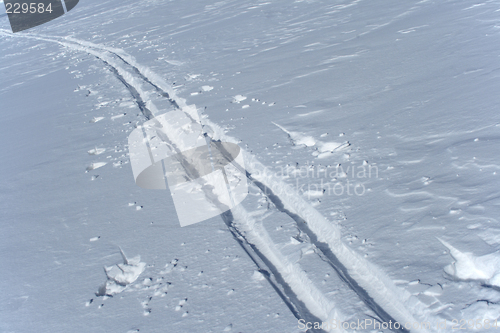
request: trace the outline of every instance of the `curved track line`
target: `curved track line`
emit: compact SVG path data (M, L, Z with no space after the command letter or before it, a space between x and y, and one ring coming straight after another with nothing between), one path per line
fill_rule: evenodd
M224 220L236 238L245 242L245 250L249 245L272 274L268 273L248 251L247 252L290 309L294 315L298 318L313 322L326 322L334 319L344 321L344 316L336 310L336 306L318 289L298 264L292 263L280 252L263 227L241 206L237 207L224 215ZM148 97L148 93L143 90L140 83L114 58L104 53L94 50L89 47L38 36L24 36L25 37L50 42L54 42L66 47L91 54L105 63L117 77L127 88L136 101L141 110L148 119L159 113L154 104ZM190 107L185 104L184 99L179 103L175 100L175 105L184 110L193 118L198 118ZM176 142L176 138L168 137L169 143L178 150L182 143ZM312 329L311 332L325 332L324 330ZM342 329L328 331L335 332L346 332ZM213 196L207 194L207 199L214 200ZM119 57L125 64L132 66L126 61ZM274 281L279 282L280 288ZM144 80L151 84L150 80Z

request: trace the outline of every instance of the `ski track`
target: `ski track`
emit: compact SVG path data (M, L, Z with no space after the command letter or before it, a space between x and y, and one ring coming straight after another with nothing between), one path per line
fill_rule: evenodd
M266 172L266 167L251 154L243 151L246 163L245 167L248 179L262 191L276 206L280 210L296 221L298 228L308 234L311 241L324 255L322 259L328 262L338 273L341 279L384 321L397 321L401 323L409 323L425 321L436 322L425 310L425 306L407 292L396 287L393 281L377 267L355 252L342 242L339 228L326 219L287 184ZM261 271L265 272L264 265L271 271L274 276L264 275L297 318L313 321L329 321L333 319L343 321L347 319L339 310L339 306L335 304L318 289L297 263L291 263L280 251L273 242L262 224L240 205L221 216L230 230ZM187 105L185 99L178 97L172 87L159 76L148 68L137 63L134 57L122 50L75 39L31 34L15 35L0 28L0 35L11 37L26 38L56 43L68 48L93 55L105 63L115 75L128 89L146 118L150 119L160 113L150 97L150 92L143 90L141 81L148 83L169 100L174 107L184 112L194 122L201 123L196 106ZM213 135L212 139L238 143L236 139L226 135L222 128L208 119L204 119L204 126L211 128ZM180 151L184 145L175 138L168 137L169 141ZM411 332L426 332L422 330L412 329ZM132 67L132 71L126 69L123 65ZM325 332L322 330L312 330L316 332ZM400 332L409 332L403 328Z

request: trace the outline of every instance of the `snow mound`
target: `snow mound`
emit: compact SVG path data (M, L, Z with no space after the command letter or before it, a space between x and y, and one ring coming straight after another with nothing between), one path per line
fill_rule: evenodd
M455 261L444 268L444 271L451 276L459 280L469 281L472 280L477 281L492 286L500 287L500 256L497 252L478 257L477 257L470 253L461 252L448 243L438 238L441 243L448 248L450 254Z
M146 263L140 261L140 255L130 259L127 258L120 248L120 252L123 258L123 263L114 265L109 267L104 267L105 272L108 280L101 286L96 294L98 296L112 296L125 290L128 285L136 281L145 269Z
M343 150L351 145L347 142L340 143L338 142L325 142L318 140L311 136L305 135L299 132L290 131L279 125L273 122L274 126L275 125L288 135L293 144L297 146L301 146L310 147L317 150L313 154L319 158L324 158L330 156L334 151Z

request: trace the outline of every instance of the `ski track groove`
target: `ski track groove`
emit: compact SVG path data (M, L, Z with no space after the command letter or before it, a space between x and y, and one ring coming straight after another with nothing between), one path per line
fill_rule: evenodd
M322 258L336 270L340 278L384 321L393 320L401 323L417 321L405 304L409 297L409 293L398 289L387 275L343 243L340 237L340 230L329 222L315 209L295 192L289 185L265 172L266 167L258 161L255 156L242 150L245 155L247 175L248 179L262 191L275 205L277 209L289 215L296 223L298 228L306 233L311 241L323 254ZM260 222L256 220L239 204L222 216L233 236L240 244L295 316L308 321L328 321L334 319L342 321L346 318L337 310L337 306L328 299L321 291L317 289L298 264L290 263L286 257L282 255ZM68 48L88 53L103 61L126 87L147 119L153 118L159 112L147 93L142 89L142 85L130 72L123 68L122 64L132 67L133 72L167 98L174 107L184 112L193 121L201 122L195 106L186 104L185 100L177 96L174 90L159 76L148 68L137 63L134 57L121 50L67 37L46 36L30 34L16 35L0 28L0 35L12 37L35 39L59 44ZM211 127L214 139L237 143L237 139L227 136L217 124L205 119L202 125ZM432 322L431 318L424 313L424 304L418 303L411 308L419 320ZM176 143L174 138L169 138L171 142L180 151L183 143ZM412 329L411 332L426 332ZM324 332L322 329L311 332ZM409 332L403 328L400 332ZM270 273L262 266L267 266Z

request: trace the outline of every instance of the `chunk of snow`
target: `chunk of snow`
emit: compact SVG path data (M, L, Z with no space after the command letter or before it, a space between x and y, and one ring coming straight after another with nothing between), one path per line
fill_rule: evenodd
M97 295L99 296L114 295L122 292L130 284L136 281L145 269L146 263L140 261L140 256L128 259L121 249L120 252L123 259L123 263L118 264L108 267L104 267L107 278L107 280L105 284L99 288Z
M94 123L98 122L103 119L105 118L103 117L95 117L89 121L91 122L89 123Z
M113 120L124 117L126 114L127 113L123 113L123 114L116 115L111 117L111 120Z
M438 239L444 246L448 248L450 254L455 261L444 268L444 271L451 276L457 279L466 281L473 280L478 281L493 286L500 287L500 256L498 252L493 253L478 257L475 256L471 253L461 252L448 243L438 238Z
M97 169L107 164L108 163L102 162L95 162L97 163L92 163L91 165L87 167L87 171L88 171L92 170Z
M442 294L443 292L443 290L441 286L439 285L435 285L429 288L424 291L424 294L431 296L438 296Z
M233 97L233 101L231 102L236 103L240 103L242 101L247 99L247 97L241 95L237 95Z
M323 191L315 190L308 190L303 193L303 196L305 196L310 199L311 198L313 198L322 197L324 193Z
M104 148L97 148L96 146L96 148L89 150L88 153L90 155L98 155L103 153L107 150Z

